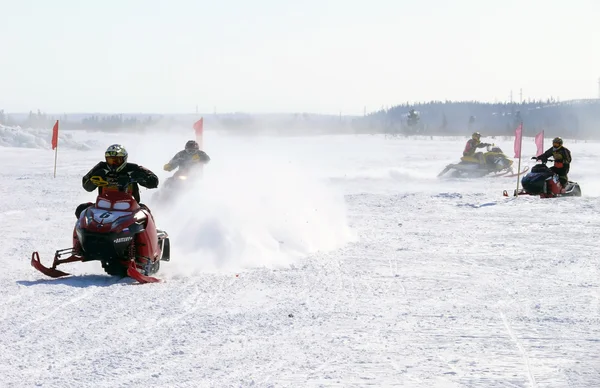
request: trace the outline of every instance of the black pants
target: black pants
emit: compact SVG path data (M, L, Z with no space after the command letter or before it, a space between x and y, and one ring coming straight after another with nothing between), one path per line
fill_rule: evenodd
M86 202L88 203L83 203L78 206L75 211L76 218L78 219L83 211L87 209L89 207L94 205L94 203L90 202ZM150 213L150 210L145 204L141 203L139 203L139 206L149 211Z
M562 186L565 187L568 182L568 174L570 167L570 165L564 165L563 167L559 168L554 166L549 168L559 176L559 180Z

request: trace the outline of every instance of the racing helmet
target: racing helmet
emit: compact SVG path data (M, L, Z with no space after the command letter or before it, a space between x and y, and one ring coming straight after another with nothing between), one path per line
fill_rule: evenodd
M472 139L479 141L481 136L482 135L478 132L474 132L472 135Z
M556 149L560 148L563 144L563 141L561 137L555 137L553 140L553 145L555 149Z
M185 151L189 154L191 154L199 150L199 146L197 142L194 140L190 140L186 142L185 147Z
M128 154L126 150L122 145L118 144L114 144L109 146L105 152L105 159L109 170L114 172L118 172L122 170L125 166L127 164Z

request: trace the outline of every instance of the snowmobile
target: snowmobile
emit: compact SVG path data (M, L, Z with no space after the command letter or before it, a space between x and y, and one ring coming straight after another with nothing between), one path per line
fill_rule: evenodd
M47 267L42 264L37 251L33 252L30 264L45 275L55 278L71 275L56 268L60 264L76 262L100 261L105 272L110 275L123 277L127 276L141 283L159 282L160 280L151 276L159 270L161 261L170 261L170 242L166 232L156 229L154 218L150 211L140 206L130 193L125 192L126 184L113 191L107 191L97 196L96 202L81 213L73 230L73 244L71 248L56 250L52 267ZM70 255L66 258L60 258L65 255Z
M545 164L550 160L542 160L542 164L537 164L532 168L530 172L521 179L522 188L518 193L515 188L513 195L538 195L542 198L552 198L570 196L574 196L578 197L582 194L580 186L577 182L568 181L564 188L560 182L559 176ZM507 190L504 190L503 195L508 196Z
M194 165L194 166L182 169L178 169L172 176L166 179L160 190L153 195L152 200L162 204L164 204L173 200L179 195L191 189L194 185L196 181L202 177L202 165Z
M493 173L497 176L510 176L506 174L514 174L512 169L513 161L508 158L499 147L493 144L489 144L486 148L487 152L483 153L485 161L485 165L480 165L478 158L474 156L462 156L460 163L451 164L447 165L437 176L440 177L452 169L450 176L457 178L466 178L481 177Z

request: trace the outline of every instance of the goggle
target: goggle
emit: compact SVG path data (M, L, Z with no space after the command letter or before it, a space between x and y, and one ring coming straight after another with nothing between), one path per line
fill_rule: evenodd
M196 149L192 148L186 148L185 150L188 154L192 154L192 153L196 152Z
M560 143L556 142L554 142L553 145L555 147L559 147L562 145Z
M122 156L106 156L106 163L111 166L119 166L123 164L124 162L124 157Z

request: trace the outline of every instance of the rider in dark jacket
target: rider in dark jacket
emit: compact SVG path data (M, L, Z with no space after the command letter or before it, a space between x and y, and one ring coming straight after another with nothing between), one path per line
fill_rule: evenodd
M127 162L128 154L125 148L117 143L108 147L105 153L105 161L101 161L88 172L82 179L82 186L86 191L91 192L98 188L99 195L105 191L118 190L118 187L127 185L126 191L132 194L132 195L139 205L149 210L144 204L140 203L139 187L138 184L150 189L157 187L159 182L158 177L151 171L139 165ZM78 219L82 211L94 204L89 202L78 205L75 214Z
M559 181L564 188L568 182L568 173L570 169L570 165L572 160L571 153L567 148L563 147L563 140L559 137L553 138L553 146L540 155L532 159L545 161L549 158L554 157L554 166L549 169L559 175Z
M197 142L193 140L189 140L186 144L184 150L177 152L173 157L168 163L164 165L164 171L171 171L178 167L180 170L185 169L194 165L204 164L208 163L211 159L204 151L200 150Z

